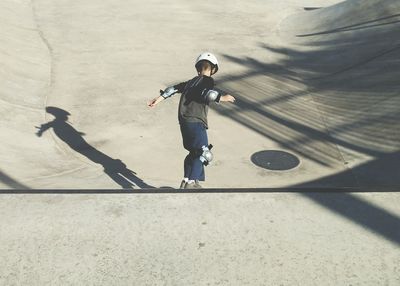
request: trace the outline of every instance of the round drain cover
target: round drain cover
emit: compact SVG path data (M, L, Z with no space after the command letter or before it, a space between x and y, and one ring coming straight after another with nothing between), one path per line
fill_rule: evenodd
M266 151L261 151L254 153L251 157L251 161L256 165L263 168L270 170L289 170L296 167L300 164L300 160L294 155L287 152L275 150L264 150Z

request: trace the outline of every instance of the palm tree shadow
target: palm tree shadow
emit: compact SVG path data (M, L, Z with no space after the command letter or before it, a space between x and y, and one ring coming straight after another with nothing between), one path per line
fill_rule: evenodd
M98 164L102 165L106 174L124 189L134 189L135 187L144 188L155 188L147 184L141 179L137 177L135 172L127 168L127 166L121 160L112 158L96 149L88 143L87 143L83 137L86 134L78 131L68 123L68 117L72 114L60 108L50 106L46 108L46 112L53 115L55 118L54 120L41 125L38 129L36 135L40 137L45 131L51 128L53 129L54 133L72 149Z

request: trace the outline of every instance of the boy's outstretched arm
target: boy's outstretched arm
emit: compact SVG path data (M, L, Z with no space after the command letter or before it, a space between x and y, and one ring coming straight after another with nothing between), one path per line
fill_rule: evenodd
M151 100L148 104L149 107L153 107L165 99L170 97L176 93L182 93L184 87L186 86L187 82L183 82L179 84L176 84L178 85L168 87L164 90L160 90L160 96Z

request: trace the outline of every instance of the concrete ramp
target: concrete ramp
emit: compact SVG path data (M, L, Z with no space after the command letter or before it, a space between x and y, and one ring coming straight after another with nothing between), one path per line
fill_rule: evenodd
M79 175L75 175L87 167L70 149L63 145L54 133L40 138L35 134L42 123L49 121L50 115L44 112L53 92L55 78L54 69L55 61L53 49L40 28L37 9L34 1L11 1L7 0L0 3L1 12L0 47L1 76L0 93L1 122L0 129L1 143L0 152L1 156L0 177L0 187L5 188L24 188L62 186L52 182L58 178L67 175L63 184L78 188L87 185L93 177ZM42 183L35 184L38 180Z
M166 5L151 1L139 4L135 2L92 1L64 3L45 0L25 1L6 1L1 2L2 14L1 44L2 83L0 87L1 112L1 126L2 188L25 186L29 188L123 188L178 187L182 174L184 153L177 121L178 96L164 102L154 110L146 108L146 102L157 95L160 88L193 77L193 60L202 50L211 50L220 58L221 68L215 78L219 86L237 97L237 104L216 106L210 113L209 139L214 146L216 161L207 170L206 187L287 187L294 186L327 187L399 186L397 167L400 137L397 125L399 118L398 80L399 76L399 1L327 1L251 2L245 8L237 2L217 5L207 2L189 4L181 0L167 7L173 14L165 13Z
M369 285L400 285L400 196L396 192L400 184L399 84L400 72L400 4L398 0L348 0L228 1L46 0L1 0L0 5L0 272L0 285ZM192 61L205 49L218 55L221 67L215 79L219 87L237 96L236 104L214 106L209 115L209 140L214 145L215 161L207 169L206 189L189 192L177 190L182 176L183 150L177 120L178 97L173 97L151 110L145 105L165 86L191 78L195 72Z
M400 132L398 126L400 115L399 81L400 75L400 41L398 37L400 30L400 3L396 1L346 1L323 9L288 17L282 25L281 33L288 41L287 60L284 65L306 84L314 101L319 109L329 135L338 148L342 158L359 185L366 186L399 185L399 170L396 166L399 162Z
M246 72L225 79L224 85L233 92L239 89L241 95L238 108L233 118L283 146L301 157L304 169L303 177L308 181L299 184L303 186L351 185L362 186L399 186L399 170L396 166L399 162L400 132L398 127L399 117L399 84L400 68L399 64L400 44L398 36L400 31L400 3L396 1L345 1L335 5L312 10L304 10L290 15L281 22L276 30L279 37L276 41L264 41L259 44L265 49L265 57L234 57L226 54L226 58L247 68ZM320 179L307 180L308 172L321 172ZM230 111L223 113L230 117Z

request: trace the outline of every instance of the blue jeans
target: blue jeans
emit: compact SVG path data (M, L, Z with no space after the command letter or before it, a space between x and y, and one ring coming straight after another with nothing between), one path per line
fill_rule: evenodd
M187 122L181 121L180 126L184 148L190 152L186 157L184 161L184 177L190 180L195 180L204 181L205 179L204 165L199 158L199 150L201 150L202 146L208 146L208 139L206 129L203 123L199 122Z

